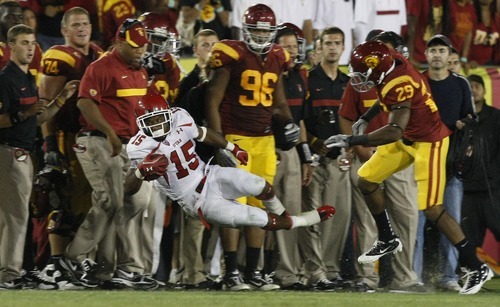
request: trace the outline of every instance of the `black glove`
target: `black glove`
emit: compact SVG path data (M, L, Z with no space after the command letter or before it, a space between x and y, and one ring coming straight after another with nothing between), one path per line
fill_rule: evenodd
M150 78L156 74L160 74L165 73L165 69L163 61L159 58L153 55L148 55L150 56L145 57L143 61L143 66L145 67Z

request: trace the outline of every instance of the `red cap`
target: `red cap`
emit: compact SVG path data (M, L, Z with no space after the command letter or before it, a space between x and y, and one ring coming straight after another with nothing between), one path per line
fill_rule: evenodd
M141 47L149 42L146 35L146 30L142 23L138 19L127 18L122 24L119 28L116 34L116 40L126 41L130 45L134 47Z

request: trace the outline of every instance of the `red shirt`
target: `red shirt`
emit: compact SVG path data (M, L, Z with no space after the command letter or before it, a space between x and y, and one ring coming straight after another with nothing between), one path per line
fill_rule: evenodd
M281 47L274 44L263 60L261 56L249 50L243 41L224 40L215 44L212 50L212 59L210 65L212 69L218 69L223 67L229 70L231 75L220 108L222 130L226 134L234 134L250 136L264 136L273 134L271 127L273 102L273 93L282 72L288 69L289 54Z
M121 24L128 18L135 18L136 9L130 0L98 0L97 6L99 19L99 28L102 36L101 40L105 49L114 43L115 37L116 32Z
M495 45L491 45L487 36L495 33L498 35L498 31L496 23L494 22L494 18L492 15L492 21L490 27L486 27L483 23L477 24L474 30L471 44L471 48L469 54L469 61L476 61L480 65L493 64L494 56ZM498 38L496 43L498 44Z
M138 129L136 124L135 107L138 102L147 92L147 73L144 67L138 70L131 67L123 60L115 49L89 65L81 81L78 98L87 98L93 100L98 106L103 116L106 120L113 128L118 136L130 138L137 133ZM91 130L96 130L81 116L82 126L84 131Z
M418 61L424 63L427 61L424 53L426 48L426 42L433 36L438 33L441 33L443 8L442 1L444 0L433 0L429 1L425 0L407 0L407 11L409 16L413 16L417 18L415 29L414 45L413 58ZM430 17L430 7L432 1L434 16L434 29L430 26L431 22L429 19Z
M66 45L55 45L48 49L43 56L40 70L44 75L51 76L62 76L66 77L66 81L77 80L81 80L86 68L103 53L102 49L91 42L88 55L85 55L78 50ZM79 118L80 113L76 105L77 99L76 94L69 98L61 109L55 116L58 127L61 130L76 133L80 129Z
M176 98L179 92L180 80L180 70L174 58L171 54L167 52L163 58L164 73L154 75L154 80L150 86L149 92L157 93L161 95L170 102L173 102Z
M339 115L343 117L352 121L357 121L361 115L362 115L375 103L378 98L376 89L372 88L370 91L361 93L355 90L350 83L348 83L345 90L342 98L341 105L339 111ZM388 113L384 112L381 112L371 120L368 125L366 129L365 134L375 130L387 124Z
M464 39L467 33L473 30L474 27L477 22L477 19L475 9L472 4L468 3L462 6L457 4L456 1L450 1L451 16L452 28L452 32L449 37L453 47L460 53L462 51L464 43Z
M399 63L391 73L389 73L382 83L377 86L378 95L384 110L390 110L396 105L411 99L411 113L409 121L404 131L404 137L412 141L434 142L439 141L452 133L442 121L436 104L431 94L429 85L422 74L406 61L397 61Z

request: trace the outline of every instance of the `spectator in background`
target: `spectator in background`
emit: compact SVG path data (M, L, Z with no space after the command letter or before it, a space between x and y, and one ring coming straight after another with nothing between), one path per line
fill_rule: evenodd
M313 24L317 10L317 1L289 0L287 1L276 1L272 7L275 13L279 24L286 23L290 23L297 26L302 32L307 45L311 51L314 41Z
M473 30L473 35L470 48L469 59L470 67L475 68L481 65L492 65L494 60L494 51L499 39L499 31L498 26L495 21L496 9L495 0L473 0L477 18L477 22Z
M421 64L426 63L425 51L426 47L426 43L433 35L440 33L447 35L451 33L450 5L448 0L441 1L423 0L407 0L407 10L408 14L407 18L408 28L408 47L410 56L409 59L412 64L417 68L421 66Z
M25 7L22 8L23 16L23 24L24 24L34 29L34 30L36 34L38 22L37 21L37 17L34 12L34 11L29 8Z
M460 56L458 52L455 48L452 48L450 54L448 58L448 69L452 72L457 74L461 74L462 64L460 61Z
M451 73L448 69L448 58L451 52L452 46L449 39L445 35L437 34L430 39L427 44L426 55L429 69L423 73L428 82L443 123L452 131L463 128L468 117L473 118L475 114L470 87L466 79L462 76ZM456 270L458 266L458 253L454 246L445 236L441 234L439 251L442 274L436 284L440 288L451 291L460 291ZM462 181L454 173L448 172L444 194L443 207L446 211L455 221L459 222L460 218L463 189ZM426 219L422 211L419 218L419 226L417 234L417 242L414 261L414 269L422 283L423 262L424 226ZM454 133L450 137L450 154L460 140L458 134ZM447 167L451 168L448 162Z
M479 75L470 75L468 79L471 85L473 98L478 116L479 120L478 124L472 128L474 133L472 141L470 145L473 147L472 154L469 161L477 167L475 170L474 179L464 181L464 194L462 206L462 220L461 224L464 232L474 246L481 247L484 241L486 229L489 229L493 234L496 240L500 241L500 200L499 192L500 188L500 150L500 111L486 104L484 81Z
M392 31L399 35L402 35L402 28L407 24L406 20L407 16L406 5L404 0L388 0L384 1L362 0L356 0L354 8L355 36L355 41L356 45L364 41L365 38L372 29L382 29L385 31Z
M318 0L317 5L316 16L313 23L313 27L317 35L324 29L328 27L335 26L340 28L344 34L344 51L341 56L339 61L339 65L347 65L349 62L349 58L352 50L355 45L354 40L354 30L355 26L354 19L354 5L352 0ZM311 45L308 49L313 49Z
M477 22L476 12L473 5L467 0L450 0L450 5L451 31L449 34L449 38L453 46L460 54L460 61L464 64L463 68L467 74L469 69L468 58L473 37L473 30Z
M41 11L38 15L38 23L39 25L37 33L37 40L44 51L54 45L59 45L64 44L64 39L61 34L61 23L62 17L64 13L64 0L43 0L39 2L42 6Z
M128 18L136 17L136 9L131 0L104 0L102 1L97 1L98 5L97 9L99 18L99 28L101 35L101 47L105 50L109 48L115 42L115 34L120 25Z

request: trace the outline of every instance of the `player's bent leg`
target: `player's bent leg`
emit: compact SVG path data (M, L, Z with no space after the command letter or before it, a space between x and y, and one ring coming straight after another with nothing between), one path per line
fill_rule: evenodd
M264 188L260 194L254 196L258 199L262 201L264 205L270 212L278 215L282 215L286 210L280 200L276 197L275 192L273 187L270 183L266 181L265 184Z

